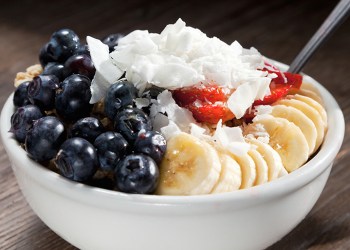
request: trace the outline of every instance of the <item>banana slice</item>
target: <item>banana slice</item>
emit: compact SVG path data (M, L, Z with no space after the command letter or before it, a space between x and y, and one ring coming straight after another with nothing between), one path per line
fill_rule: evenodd
M314 93L321 98L321 95L318 89L312 84L308 82L303 82L300 88L302 90L306 90Z
M321 117L324 123L325 127L327 126L327 114L324 108L321 104L309 97L296 94L296 95L287 96L287 98L289 98L297 100L304 102L317 110Z
M166 153L160 165L160 181L156 193L163 195L188 195L209 194L219 179L221 168L220 160L216 151L212 146L205 142L200 140L193 136L186 133L179 133L171 138L168 142Z
M292 94L299 94L303 96L307 96L307 97L311 98L316 101L322 105L324 104L322 99L317 93L307 89L303 89L301 88L297 90L292 90L291 89L290 94L294 95Z
M211 193L218 193L229 192L240 189L241 184L241 180L242 176L240 167L238 163L231 157L228 155L224 153L219 153L219 156L221 164L221 171L220 176L218 181L212 190Z
M254 185L256 178L256 167L254 162L252 158L246 153L247 154L238 155L230 153L229 153L239 165L241 169L242 176L242 180L241 184L240 189L243 189L251 187Z
M297 109L293 107L289 107L284 105L276 105L272 107L271 115L275 117L284 118L291 122L292 122L300 128L306 139L309 147L309 155L310 155L314 152L317 136L317 132L316 128L314 124L304 113Z
M246 141L255 146L256 146L256 150L260 153L266 162L268 167L268 181L271 181L278 178L279 174L284 168L281 157L280 156L270 145L254 138L247 138Z
M325 131L325 125L317 110L304 102L298 100L292 99L282 99L278 101L277 100L276 105L282 104L280 105L282 105L294 107L304 113L307 117L311 119L315 126L317 131L317 135L314 152L318 149L322 142L324 137Z
M256 167L256 179L254 185L259 185L268 182L268 166L262 155L256 150L252 148L248 151L249 157L250 155L253 160Z
M283 167L278 175L278 178L288 175L288 173L286 169L284 168Z
M305 137L299 127L298 127L293 123L283 118L279 118L271 116L264 116L259 119L255 120L253 124L262 124L270 137L269 144L273 149L275 149L280 156L282 160L283 165L286 169L289 172L293 171L303 165L307 161L309 149L308 144Z

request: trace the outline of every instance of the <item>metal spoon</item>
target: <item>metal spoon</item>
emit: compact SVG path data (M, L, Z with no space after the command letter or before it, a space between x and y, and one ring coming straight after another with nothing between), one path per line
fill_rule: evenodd
M339 27L342 22L349 16L350 12L350 0L341 0L333 10L317 31L301 51L294 60L289 67L288 71L294 73L299 73L306 63L314 53L317 48L328 38L335 29Z

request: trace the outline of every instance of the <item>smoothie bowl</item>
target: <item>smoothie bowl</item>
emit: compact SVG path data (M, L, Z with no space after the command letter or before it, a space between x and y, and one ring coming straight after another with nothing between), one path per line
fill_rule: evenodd
M150 34L146 31L135 31L122 38L114 35L102 41L87 37L89 51L80 48L65 50L78 43L72 30L57 31L41 51L40 60L44 71L17 79L18 87L15 93L9 97L1 113L1 136L19 185L30 206L46 225L67 241L82 249L264 249L279 240L294 228L309 212L322 192L344 137L344 118L336 101L326 89L310 76L286 73L287 66L264 58L254 49L245 50L236 42L228 46L216 38L208 38L198 30L188 27L180 20L173 25L169 25L159 34Z

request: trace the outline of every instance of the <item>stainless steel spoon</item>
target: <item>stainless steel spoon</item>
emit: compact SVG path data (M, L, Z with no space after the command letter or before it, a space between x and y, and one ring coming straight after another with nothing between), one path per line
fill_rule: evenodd
M317 31L305 46L293 61L289 67L288 71L294 73L299 73L306 63L314 53L317 48L326 40L337 27L339 27L342 22L349 16L350 12L350 0L341 0L336 6L331 13L323 23Z

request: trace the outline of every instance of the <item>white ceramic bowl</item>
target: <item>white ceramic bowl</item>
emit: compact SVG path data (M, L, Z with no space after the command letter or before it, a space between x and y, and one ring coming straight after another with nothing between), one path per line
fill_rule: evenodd
M306 81L313 83L321 93L328 114L329 128L320 151L305 165L289 175L270 183L230 193L185 197L179 197L148 195L132 195L91 187L70 181L30 160L9 132L11 115L14 111L11 95L8 99L1 113L1 136L19 185L29 204L42 221L63 238L80 249L102 250L109 249L137 250L142 249L165 250L263 249L273 244L287 234L304 218L314 205L326 183L334 160L341 146L344 135L344 118L338 105L330 93L313 79L306 77Z

